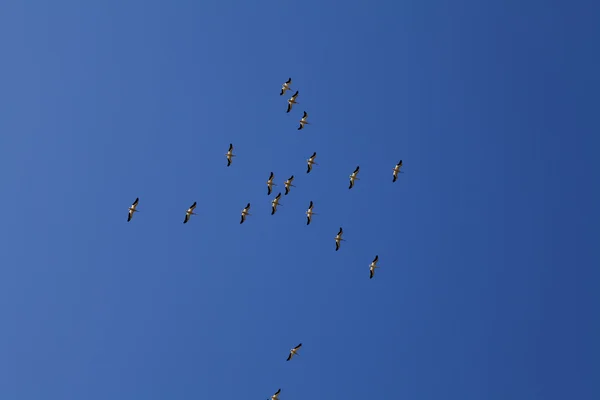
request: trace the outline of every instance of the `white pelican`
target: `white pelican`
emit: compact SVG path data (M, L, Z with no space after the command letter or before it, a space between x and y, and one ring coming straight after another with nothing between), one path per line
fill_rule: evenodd
M318 163L314 162L314 160L316 157L317 153L315 151L309 159L307 159L307 163L308 167L307 169L307 173L310 173L312 169L312 165L318 165Z
M294 355L299 355L298 352L298 351L302 345L302 342L295 347L290 350L290 354L288 356L286 361L287 361L291 360Z
M294 179L294 175L293 175L287 180L286 180L284 184L285 188L285 194L286 196L289 192L291 187L295 187L292 183Z
M307 121L308 114L305 110L302 119L299 121L300 125L299 124L298 130L299 130L303 129L305 124L310 124Z
M296 102L296 99L299 93L297 90L294 95L288 100L288 104L287 113L288 113L291 111L293 104L300 104Z
M370 268L370 279L372 279L374 275L376 267L377 268L379 268L379 266L377 266L378 259L378 255L376 255L376 256L370 265L369 270Z
M129 222L131 220L134 213L134 212L138 211L136 208L138 204L139 200L139 198L136 198L135 200L129 208L127 221Z
M290 84L291 86L292 80L290 77L286 82L283 83L282 88L280 94L281 95L283 95L286 91L291 89Z
M281 204L279 202L281 194L281 192L279 192L279 193L272 201L272 210L271 215L274 215L275 211L276 213L277 206L280 206Z
M336 249L336 251L338 251L340 247L341 241L345 241L343 238L342 240L343 230L341 226L338 233L335 237Z
M350 182L349 189L350 189L354 186L354 182L355 180L359 180L359 178L357 178L357 175L359 171L359 166L357 166L353 173L350 176Z
M273 183L274 175L273 171L272 173L271 171L270 176L267 182L268 190L268 195L270 195L272 190L272 187L277 185Z
M195 215L197 214L193 212L196 207L197 203L198 202L194 202L189 208L186 212L185 218L183 222L184 224L188 222L191 217L191 215Z
M312 215L316 215L317 214L312 211L313 207L313 201L310 201L310 204L308 210L306 211L307 219L307 225L309 225L311 221Z
M397 179L398 173L401 173L400 168L401 170L402 164L402 160L400 160L398 164L393 168L393 181L394 183Z
M242 210L241 215L241 219L240 224L241 224L245 221L246 217L251 215L249 212L250 207L250 203L248 203L246 207Z
M235 156L233 153L233 144L230 144L228 152L227 151L226 156L228 161L227 166L230 166L232 161L232 157L236 157Z
M281 389L277 389L279 390L267 400L278 400L278 397L281 391Z

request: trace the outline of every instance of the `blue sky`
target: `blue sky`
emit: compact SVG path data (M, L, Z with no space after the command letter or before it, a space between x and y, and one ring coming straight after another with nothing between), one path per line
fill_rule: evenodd
M316 398L342 399L555 400L600 397L599 230L598 141L598 2L518 1L254 1L6 1L0 14L1 76L0 154L2 227L0 231L0 398L8 400L265 399L281 388L280 400ZM271 170L281 190L285 178L294 173L296 186L273 217L265 183ZM286 96L279 96L280 84L291 76L300 104L286 115ZM184 210L196 200L198 216L183 226ZM305 159L316 150L319 165L307 176ZM306 227L304 212L312 199L318 216ZM302 341L302 355L286 364L287 351ZM139 196L139 213L127 224L127 207ZM301 132L295 129L304 109L313 123ZM382 266L369 281L368 265L376 254ZM360 181L348 191L348 176L360 164ZM342 225L346 241L336 253L333 238ZM230 142L238 155L228 169L224 155ZM240 226L240 210L250 201L253 215ZM404 173L392 184L392 167L401 158Z

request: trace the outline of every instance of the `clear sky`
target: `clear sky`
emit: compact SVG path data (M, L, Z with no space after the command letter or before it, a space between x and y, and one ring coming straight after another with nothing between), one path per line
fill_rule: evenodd
M600 398L600 262L598 149L600 3L596 1L344 1L154 1L6 1L0 11L0 161L2 222L0 232L0 400L265 399L281 388L280 399L563 400ZM293 173L296 185L273 217L265 181L273 170L278 192ZM299 93L298 105L287 115L280 84L290 77ZM139 196L139 213L127 224L127 207ZM305 160L316 150L318 166L307 176ZM186 208L196 201L198 215L182 225ZM304 212L312 199L317 214L307 227ZM300 356L286 363L289 348L303 342ZM348 191L348 176L360 164L358 184ZM404 173L392 184L392 168L402 158ZM252 216L240 226L240 210L250 201ZM343 226L346 240L336 253L334 235ZM302 111L308 111L312 125L296 130ZM237 156L228 168L224 154L232 142ZM370 281L369 264L376 254L381 267Z

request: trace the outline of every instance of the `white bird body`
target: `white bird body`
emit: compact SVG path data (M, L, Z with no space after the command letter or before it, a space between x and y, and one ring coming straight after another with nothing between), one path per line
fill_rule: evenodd
M335 237L336 249L337 252L339 250L341 243L341 241L345 241L346 240L342 238L343 232L343 230L341 226L338 233Z
M376 256L370 265L369 270L370 268L370 279L372 279L374 275L376 267L377 268L379 268L378 264L377 266L378 259L378 255L376 255Z
M298 130L300 130L304 128L304 125L309 124L307 121L308 114L305 110L302 118L299 122L300 126L299 124Z
M194 211L195 207L196 209L197 202L194 202L188 209L186 212L185 218L183 222L184 224L188 222L191 217L191 215L196 215L196 213Z
M313 201L310 201L310 203L309 207L306 212L307 220L307 224L308 226L311 222L312 218L313 215L317 215L317 214L313 212Z
M228 152L227 151L226 155L228 162L227 166L230 166L232 162L232 158L236 156L236 155L233 154L233 144L230 144L230 146Z
M240 224L241 224L245 221L246 217L251 215L249 212L250 207L250 203L248 203L246 207L242 210L241 215L241 219Z
M268 190L268 195L270 195L272 190L273 185L274 186L278 186L274 183L273 184L274 177L274 173L272 172L271 171L270 176L267 182Z
M307 173L310 173L313 165L319 165L314 160L316 157L317 153L315 151L312 156L308 159L307 160L307 165L308 165L307 169Z
M287 112L288 114L291 110L294 104L300 104L298 103L297 103L296 99L299 93L297 90L294 95L288 100L288 105Z
M292 183L294 179L294 175L293 175L287 180L286 180L284 184L285 188L285 195L287 195L291 189L289 188L294 187L295 187Z
M129 208L128 211L128 223L132 218L134 213L138 211L137 208L136 210L139 200L139 198L136 198L136 199Z
M282 88L280 94L281 95L283 95L287 90L291 90L291 86L292 80L290 77L286 82L283 83Z
M358 179L357 175L359 171L359 166L357 166L353 173L349 176L350 180L349 190L350 189L354 186L354 184L355 180L359 180L359 177Z
M299 355L298 351L302 345L302 343L301 343L295 347L291 349L286 361L287 361L291 360L294 355Z
M393 181L394 183L397 179L398 173L401 173L400 168L401 170L402 165L402 161L401 159L397 165L393 168Z
M274 215L277 209L277 207L281 205L279 202L280 201L281 193L280 191L279 193L272 201L272 210L271 215Z
M278 389L278 390L275 394L270 397L270 400L278 400L278 397L281 391L281 389Z

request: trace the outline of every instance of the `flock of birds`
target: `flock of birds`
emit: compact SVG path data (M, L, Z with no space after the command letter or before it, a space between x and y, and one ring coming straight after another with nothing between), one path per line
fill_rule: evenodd
M360 170L360 166L357 166L353 172L349 175L349 189L352 189L359 178L357 176ZM280 201L282 193L280 191L271 202L271 215L275 214L278 206L281 206ZM128 222L132 220L134 213L138 211L139 198L136 198L128 210ZM192 215L197 215L194 211L198 202L194 202L187 210L183 222L184 224L188 223ZM300 91L296 91L287 101L287 114L291 111L294 104L299 104L296 100ZM274 173L270 171L270 175L267 181L267 195L271 195L273 187L278 185L274 183ZM307 173L311 172L314 165L318 165L315 161L317 154L315 151L307 160ZM307 220L307 225L310 225L313 215L317 215L313 210L314 204L311 200L309 206L306 212ZM377 254L369 266L370 276L371 280L374 276L375 271L378 267L378 256ZM227 166L231 166L233 157L237 156L233 153L234 147L231 143L226 154ZM285 194L287 196L293 186L294 175L291 175L284 183ZM242 210L240 224L244 223L250 214L249 210L252 204L248 203ZM401 173L402 159L392 169L393 175L392 182L396 182L399 173ZM335 250L339 251L342 240L343 230L341 226L335 238ZM290 361L298 352L302 346L302 342L290 350L286 361ZM284 95L286 91L291 90L292 79L290 78L283 83L280 95ZM303 116L299 121L299 125L298 130L303 129L307 123L308 113L304 111ZM270 398L270 400L278 400L281 389L278 389Z

